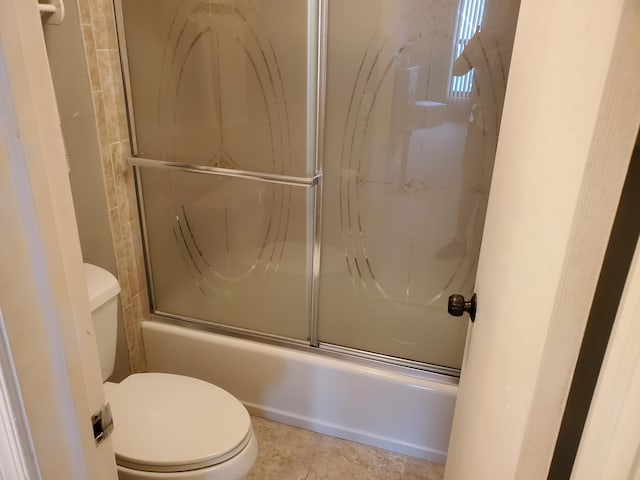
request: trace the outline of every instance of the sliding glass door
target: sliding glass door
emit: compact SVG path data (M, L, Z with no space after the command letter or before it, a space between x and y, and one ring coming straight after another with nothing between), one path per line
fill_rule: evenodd
M315 102L316 79L308 65L315 65L316 11L314 4L291 0L260 2L213 2L197 0L138 0L121 2L132 116L136 147L134 163L138 165L144 205L148 262L151 271L154 310L164 314L210 322L300 340L308 339L315 176Z
M447 0L350 0L330 3L328 22L326 140L325 144L322 254L319 314L319 341L458 369L461 364L468 320L447 315L447 298L454 293L471 294L476 270L519 1Z
M154 312L159 314L331 349L454 372L461 363L467 322L447 316L446 301L451 293L472 293L518 7L518 0L355 0L325 1L277 0L120 0L123 54L134 145L131 163L137 166Z

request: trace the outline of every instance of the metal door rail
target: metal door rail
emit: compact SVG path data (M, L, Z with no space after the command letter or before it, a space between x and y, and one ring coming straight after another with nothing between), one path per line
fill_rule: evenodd
M321 172L316 173L313 177L301 177L282 175L269 173L222 168L160 160L149 159L136 156L129 157L129 165L145 168L152 168L186 172L219 176L231 177L297 187L301 187L308 188L317 186L322 176Z

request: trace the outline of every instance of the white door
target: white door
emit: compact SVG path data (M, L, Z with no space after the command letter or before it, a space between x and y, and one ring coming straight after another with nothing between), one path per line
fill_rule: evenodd
M107 480L116 478L116 467L110 439L97 446L94 439L91 415L101 408L104 402L100 371L83 272L79 241L74 216L61 133L37 5L35 1L9 0L0 3L0 304L38 466L43 479Z
M614 0L607 2L554 2L522 1L477 277L478 311L474 325L470 323L446 471L446 480L542 479L546 477L593 294L640 118L640 58L635 50L640 43L640 9L637 1Z

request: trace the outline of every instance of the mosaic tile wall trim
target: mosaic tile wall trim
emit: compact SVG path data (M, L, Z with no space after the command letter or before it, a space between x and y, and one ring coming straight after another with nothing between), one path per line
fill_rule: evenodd
M120 302L126 335L130 366L133 373L147 371L140 325L149 312L148 298L139 221L137 214L133 169L126 163L130 148L123 87L113 4L111 0L78 0L79 13L99 141L100 150L117 270L117 277L121 287Z

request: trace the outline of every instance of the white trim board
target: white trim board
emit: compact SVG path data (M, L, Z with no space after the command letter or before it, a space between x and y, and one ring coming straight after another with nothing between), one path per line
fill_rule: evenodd
M640 244L636 248L635 257L628 276L625 289L591 406L574 466L571 478L577 480L623 479L636 480L640 479L640 272Z

